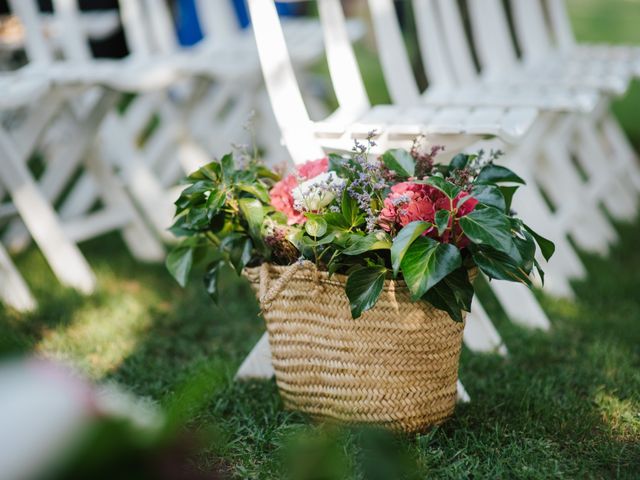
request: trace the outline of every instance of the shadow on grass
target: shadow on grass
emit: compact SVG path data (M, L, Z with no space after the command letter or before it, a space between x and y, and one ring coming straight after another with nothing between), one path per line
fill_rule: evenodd
M447 423L413 439L395 439L422 479L426 474L446 478L493 478L606 477L637 478L640 474L640 302L638 293L640 261L640 226L620 226L621 242L607 259L584 256L589 272L588 280L576 284L577 302L565 302L541 298L554 326L551 333L531 332L513 325L486 302L511 353L506 359L491 355L463 354L461 376L474 401L458 407L456 415ZM20 348L75 362L96 380L114 380L167 405L180 401L181 387L202 370L211 376L211 388L205 392L204 403L190 413L187 423L194 429L217 427L224 440L199 455L197 462L205 470L221 456L239 478L286 478L287 464L283 459L300 436L325 432L301 415L283 411L274 382L233 383L232 374L263 331L256 302L249 288L231 273L224 280L223 308L213 306L196 278L185 291L176 285L161 265L140 265L132 260L117 237L110 237L82 246L100 280L100 292L86 298L58 286L37 253L31 251L17 260L42 306L36 313L22 316L6 310L0 310L0 334L14 337ZM346 462L347 478L375 478L363 456L366 442L357 430L348 429L337 433L327 445L338 446Z

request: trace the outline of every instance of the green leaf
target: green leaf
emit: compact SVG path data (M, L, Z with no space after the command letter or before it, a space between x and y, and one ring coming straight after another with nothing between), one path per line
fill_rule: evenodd
M526 231L532 235L539 247L544 258L548 261L555 252L555 244L549 240L542 236L537 233L525 224L522 224Z
M394 171L397 176L404 178L415 176L415 161L408 151L402 149L390 149L382 155L382 161L388 169Z
M166 259L165 264L168 270L181 287L185 287L187 280L193 264L193 246L190 245L181 244L171 250Z
M513 238L521 258L520 266L528 275L534 267L534 265L536 246L534 239L527 231L519 231Z
M244 237L240 237L233 242L229 257L231 263L239 276L245 267L251 259L251 255L253 246L251 239Z
M223 177L225 183L230 184L232 183L234 171L235 171L235 164L232 153L228 153L221 158L220 163L222 169L222 173Z
M444 210L438 210L435 214L435 223L437 227L438 235L441 236L445 231L448 228L451 217L451 211L442 209Z
M208 198L205 205L207 209L208 209L214 213L218 211L224 205L226 198L226 192L222 190L212 190Z
M408 248L401 263L401 267L404 279L415 300L421 297L432 287L449 274L461 266L462 260L459 249L450 244L443 244L427 237L419 237Z
M425 294L422 298L430 303L437 308L446 311L454 321L462 322L464 318L462 311L470 312L474 291L473 287L469 279L468 270L464 267L460 267L439 282Z
M383 250L390 249L392 245L391 240L388 234L384 232L374 232L364 236L359 236L353 235L356 237L355 241L348 246L342 253L346 255L357 255L374 250Z
M352 226L347 221L342 213L334 212L328 212L321 215L325 220L329 226L339 230L347 230Z
M433 225L431 223L422 221L415 221L408 224L399 231L393 240L393 244L391 248L391 259L394 276L397 276L403 258L407 250L414 240L420 236L425 231Z
M275 181L279 181L281 178L279 175L268 168L262 165L258 165L256 168L256 172L259 177L262 178L267 178Z
M449 165L450 169L455 170L460 170L464 169L467 165L470 159L470 155L465 154L463 153L459 153L452 158Z
M221 168L219 163L215 162L210 162L188 176L188 180L201 180L205 178L217 183L219 181L221 174Z
M428 177L428 178L422 182L416 182L419 183L424 183L428 185L432 186L437 189L444 193L448 198L453 199L463 190L458 186L448 181L441 177L436 176Z
M308 218L304 225L306 231L310 236L315 237L320 237L324 235L327 231L327 223L322 217L318 216L315 216Z
M343 216L349 227L353 227L358 226L360 222L359 217L360 211L356 200L350 196L347 190L345 189L342 196L341 203L341 211Z
M471 246L473 260L480 269L491 278L523 283L528 286L532 285L531 281L527 273L508 255L502 252L486 246Z
M505 199L499 187L492 185L479 184L481 185L474 185L470 193L475 198L481 203L499 209L502 213L507 213L507 208Z
M482 169L475 180L476 184L484 183L493 184L504 182L510 182L522 184L525 184L525 181L508 168L499 165L489 164Z
M259 200L251 198L243 198L238 200L239 207L243 216L248 223L251 236L258 242L261 238L261 229L265 214L264 207Z
M534 258L534 265L537 271L541 281L542 285L543 286L544 286L544 282L545 274L544 270L542 269L538 261Z
M512 237L511 230L511 222L507 216L495 209L491 208L477 208L459 219L459 223L464 233L473 243L490 246L509 255L518 256Z
M498 186L505 200L505 211L508 213L511 209L513 197L519 186Z
M239 183L235 185L239 190L243 191L252 195L263 203L268 205L270 202L270 197L268 192L266 188L260 184L251 184Z
M219 272L221 268L224 264L224 262L219 261L213 263L208 266L203 279L204 283L205 289L214 302L217 304L219 299L218 284Z
M373 307L377 301L382 291L387 271L386 267L378 266L372 267L360 267L349 274L346 284L346 293L350 303L351 314L354 319L360 317L362 313Z

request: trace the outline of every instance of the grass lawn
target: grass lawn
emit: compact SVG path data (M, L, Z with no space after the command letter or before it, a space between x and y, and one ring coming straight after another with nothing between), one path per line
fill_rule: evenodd
M31 352L71 362L96 381L115 381L166 406L180 400L193 375L209 375L204 403L190 412L189 426L204 430L215 426L218 440L195 459L204 469L224 469L238 478L280 479L293 470L302 478L349 478L386 479L401 478L390 469L402 468L410 478L617 478L640 479L640 254L640 221L632 225L619 225L620 241L607 259L584 256L590 274L587 281L575 284L576 302L541 299L554 325L550 334L523 330L510 323L487 297L488 306L511 353L507 358L464 351L459 375L473 398L472 404L458 406L454 419L424 435L411 438L379 438L357 430L327 431L297 414L283 411L274 382L233 383L230 377L263 331L257 305L247 285L228 275L223 309L213 306L196 278L185 291L179 288L161 265L140 265L131 259L118 235L84 243L83 249L100 279L99 293L87 298L59 286L35 248L15 259L41 305L37 312L23 316L0 306L0 351ZM571 5L580 39L640 41L640 3L628 1L571 0ZM631 94L616 105L616 112L640 146L640 90L636 84ZM490 293L482 288L483 300ZM292 453L303 461L291 460Z

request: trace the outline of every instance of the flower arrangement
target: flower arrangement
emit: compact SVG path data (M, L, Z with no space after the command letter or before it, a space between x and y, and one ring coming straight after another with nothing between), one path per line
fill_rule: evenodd
M201 168L187 178L188 185L176 202L177 212L172 232L185 238L168 256L167 267L183 286L194 263L206 260L205 287L215 301L218 295L218 276L223 266L230 265L240 274L245 267L268 262L280 265L290 265L303 259L313 262L320 270L348 275L345 288L353 318L374 307L387 278L403 279L415 301L426 301L446 312L456 321L463 321L463 311L469 311L474 290L468 272L476 267L493 279L515 281L531 286L531 272L536 269L542 279L544 274L536 258L537 247L547 261L554 252L553 243L534 232L510 208L515 190L525 182L509 169L495 163L498 153L458 154L447 164L435 163L440 146L424 152L417 140L411 150L394 149L372 159L369 151L374 144L371 136L365 144L356 142L352 155L333 155L298 166L293 173L282 177L253 158L236 160L231 153Z

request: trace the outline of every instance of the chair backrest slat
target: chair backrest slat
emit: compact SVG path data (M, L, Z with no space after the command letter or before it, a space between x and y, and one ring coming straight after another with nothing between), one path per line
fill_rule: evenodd
M542 60L552 53L552 46L550 40L550 33L547 28L543 6L540 0L511 0L510 4L515 28L522 55L522 61L530 63L534 63Z
M305 105L294 73L275 5L272 0L247 0L265 83L270 99L271 105L285 143L295 163L300 163L321 157L325 154L316 141Z
M65 58L77 61L87 61L91 59L92 55L89 47L88 40L81 25L79 8L76 0L53 0L54 15L58 20L59 30L57 33L61 38L61 42Z
M145 7L145 11L148 16L149 27L155 49L155 53L168 54L176 51L178 47L177 35L167 3L166 1L148 0L144 0Z
M44 31L37 3L33 0L9 0L9 4L12 12L18 16L24 27L25 33L25 47L28 58L32 62L45 63L49 63L53 60L51 51L48 43L45 37Z
M473 58L471 48L466 33L459 5L457 1L445 0L437 0L440 16L442 26L441 30L448 48L447 55L451 62L458 84L463 84L472 82L477 80L478 74Z
M238 35L239 31L239 26L230 0L195 0L199 22L203 33L206 37L210 38L213 45L224 45Z
M562 51L569 51L573 49L576 43L569 16L566 7L565 0L546 0L547 10L548 10L552 31L558 48Z
M404 105L415 104L420 94L403 39L401 31L392 0L369 0L369 4L379 55L384 77L391 97L395 104Z
M510 32L507 16L501 0L466 0L470 17L472 34L483 75L489 77L500 75L505 71L511 70L516 64L517 58Z
M455 82L455 77L445 43L445 39L441 27L438 6L435 0L413 0L413 8L422 62L429 84L429 89L450 88Z
M143 7L138 0L119 0L120 11L120 15L129 51L133 55L140 57L148 57L153 53L153 49L148 30L145 26L144 11Z
M319 0L318 5L320 20L322 27L328 66L333 86L341 111L356 115L362 114L370 106L362 78L348 34L341 4L339 0Z

